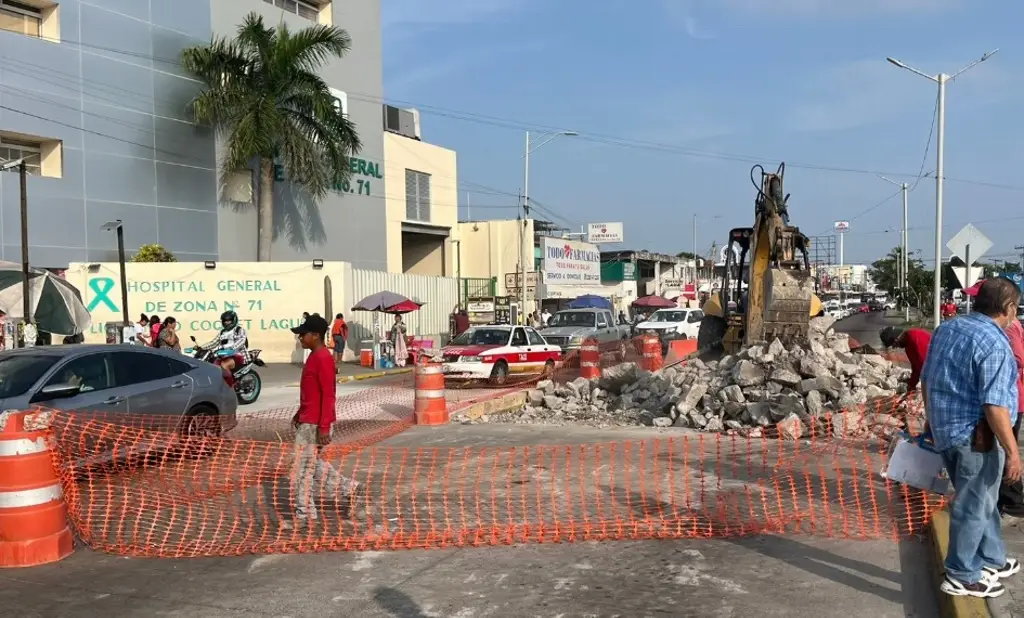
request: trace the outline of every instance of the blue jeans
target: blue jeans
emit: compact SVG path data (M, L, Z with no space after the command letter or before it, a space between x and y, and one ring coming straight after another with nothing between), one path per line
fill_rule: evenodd
M945 569L948 576L962 583L969 584L978 582L982 576L981 568L985 566L1002 567L1006 561L1005 547L1001 538L1000 515L997 505L1004 464L1004 452L998 444L988 453L976 452L968 445L951 447L941 453L947 471L955 489L955 497L950 508L949 551L945 563Z

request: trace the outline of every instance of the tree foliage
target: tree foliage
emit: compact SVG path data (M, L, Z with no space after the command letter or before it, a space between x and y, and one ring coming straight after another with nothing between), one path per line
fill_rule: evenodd
M133 256L130 261L140 263L155 263L178 262L177 258L169 251L160 245L155 243L141 246L137 252Z
M330 59L343 57L351 48L351 39L345 30L332 26L316 24L294 32L283 23L276 27L268 27L261 16L254 12L246 16L233 39L215 38L209 44L184 49L182 56L182 66L204 84L190 104L195 123L213 127L224 141L222 175L246 169L255 161L260 177L258 205L259 260L270 260L270 245L273 238L273 192L275 159L280 162L289 181L304 189L316 203L349 177L348 157L360 150L361 144L354 125L343 111L327 84L317 73Z
M902 294L898 287L897 261L901 256L901 249L897 246L881 259L874 262L869 269L869 275L878 287L887 291L895 298L901 298ZM914 305L922 303L931 298L933 285L934 271L925 269L920 259L910 258L908 262L908 288L907 301Z

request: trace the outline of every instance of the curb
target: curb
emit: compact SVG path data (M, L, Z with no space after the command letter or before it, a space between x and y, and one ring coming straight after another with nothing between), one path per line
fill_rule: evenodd
M337 378L337 383L345 383L355 381L360 381L379 378L394 375L409 373L413 371L413 368L402 368L348 376L341 376Z
M945 594L938 589L938 584L944 576L943 564L948 552L949 536L949 516L946 509L933 513L930 524L933 547L935 552L934 569L934 576L940 611L943 618L993 618L987 603L984 599L973 597L958 597Z
M472 404L467 407L452 411L453 416L456 414L464 417L469 420L476 420L483 416L499 413L509 412L521 408L527 402L527 395L526 391L520 391L511 393L495 398L477 402Z

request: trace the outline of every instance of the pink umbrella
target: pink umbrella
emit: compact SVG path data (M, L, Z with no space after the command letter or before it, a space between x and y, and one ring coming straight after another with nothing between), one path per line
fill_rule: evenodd
M670 308L678 307L675 301L659 296L651 295L649 296L642 297L631 303L634 307L655 309Z

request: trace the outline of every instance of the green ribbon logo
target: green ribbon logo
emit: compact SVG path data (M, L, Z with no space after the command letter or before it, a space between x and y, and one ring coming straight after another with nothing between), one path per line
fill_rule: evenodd
M109 295L115 286L115 282L112 278L104 277L90 279L88 285L94 294L92 299L87 306L87 311L91 313L98 305L103 304L112 312L117 312L118 308Z

